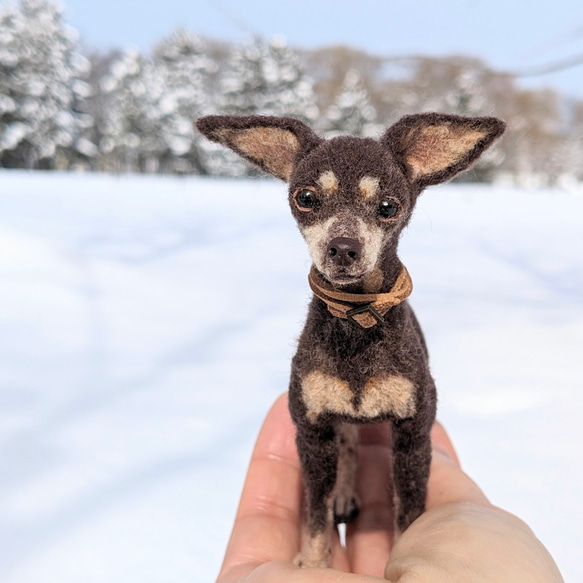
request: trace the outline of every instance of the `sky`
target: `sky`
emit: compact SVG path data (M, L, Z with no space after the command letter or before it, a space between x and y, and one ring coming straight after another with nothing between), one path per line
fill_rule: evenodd
M379 55L427 54L432 55L465 54L480 57L496 69L521 72L583 54L583 8L580 0L562 0L556 3L545 0L410 0L398 2L375 0L346 1L342 0L295 0L291 2L248 0L244 3L228 0L62 0L68 22L79 31L87 48L103 50L119 47L134 46L147 51L160 39L181 25L207 36L230 41L242 41L254 33L267 37L284 36L291 45L308 48L340 43L354 46ZM583 97L583 57L581 65L550 75L523 78L531 86L553 86L568 94Z

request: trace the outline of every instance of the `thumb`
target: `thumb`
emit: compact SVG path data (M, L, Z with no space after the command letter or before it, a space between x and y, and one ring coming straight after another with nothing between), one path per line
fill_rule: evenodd
M434 583L451 583L455 581L489 581L506 582L527 581L531 583L562 583L563 579L551 556L527 525L514 516L491 505L481 489L462 471L455 451L443 427L437 423L432 432L433 453L428 487L427 510L402 535L394 547L391 557L385 568L385 578L389 581L403 583L407 581L430 581Z

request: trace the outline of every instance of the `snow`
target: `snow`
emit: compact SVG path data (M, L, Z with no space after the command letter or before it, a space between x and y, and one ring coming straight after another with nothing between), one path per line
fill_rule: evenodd
M289 363L308 303L308 254L288 212L284 186L273 182L0 172L0 494L0 580L9 583L210 581L217 575L252 445L264 414L277 395L286 389ZM578 581L582 572L581 490L583 483L583 402L580 360L583 343L583 268L581 224L583 197L559 191L521 191L508 188L453 185L427 191L402 239L401 255L416 284L411 301L426 332L440 396L439 416L449 429L465 467L494 502L526 520L555 557L567 581Z

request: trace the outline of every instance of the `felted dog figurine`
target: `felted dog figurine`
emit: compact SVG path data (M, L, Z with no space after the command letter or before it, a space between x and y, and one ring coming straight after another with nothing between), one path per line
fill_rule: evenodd
M289 183L289 205L307 244L314 264L308 279L314 296L292 365L289 398L290 413L297 427L297 445L307 491L309 535L296 562L304 566L327 566L333 523L349 522L359 512L353 484L357 465L358 424L392 420L393 482L397 500L396 525L401 533L424 511L431 455L430 434L436 411L436 389L428 367L428 355L422 331L406 299L412 291L411 278L397 256L398 237L410 219L419 194L425 187L446 181L470 166L505 130L505 123L493 117L471 118L433 113L406 116L388 129L379 140L343 136L324 141L301 121L292 118L215 116L202 117L195 124L205 136L228 147L272 175Z

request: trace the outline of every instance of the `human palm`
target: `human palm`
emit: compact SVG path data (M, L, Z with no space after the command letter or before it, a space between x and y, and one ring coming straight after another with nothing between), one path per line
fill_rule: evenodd
M299 569L292 562L299 549L303 524L301 508L303 485L295 444L295 430L287 410L287 395L282 395L269 412L260 433L253 453L231 537L217 583L309 582L360 583L386 580L397 583L559 583L563 580L552 558L527 525L514 516L491 505L480 489L461 469L453 447L443 428L437 423L432 433L433 456L428 488L427 510L394 542L392 496L386 487L390 482L390 429L388 424L364 426L360 433L359 469L356 487L361 502L359 517L346 528L346 547L341 546L338 536L334 536L330 568Z

